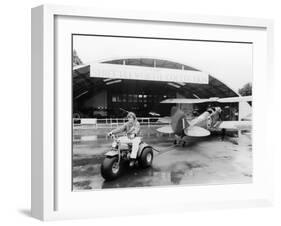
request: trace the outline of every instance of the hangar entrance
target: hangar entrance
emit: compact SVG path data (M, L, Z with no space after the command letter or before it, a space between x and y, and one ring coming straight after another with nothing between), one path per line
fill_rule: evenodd
M113 84L108 93L108 108L111 109L112 114L116 116L120 116L120 108L130 111L136 112L139 117L146 117L156 115L169 115L170 111L169 112L170 107L159 103L166 98L176 98L177 94L176 90L169 87L163 82L140 81L134 80L123 80L119 82L121 83Z
M77 99L75 111L79 111L83 114L87 114L87 117L102 118L119 118L124 117L127 111L132 111L136 113L138 117L166 116L170 115L170 110L173 104L160 104L161 101L168 98L175 98L180 95L176 88L171 86L164 82L147 81L137 80L113 80L106 78L93 78L93 86L91 91Z

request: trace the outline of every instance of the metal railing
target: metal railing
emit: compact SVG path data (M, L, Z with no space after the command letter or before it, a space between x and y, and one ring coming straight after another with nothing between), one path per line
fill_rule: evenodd
M105 118L101 119L93 118L74 118L73 121L74 125L91 125L96 128L111 128L120 126L127 122L127 119L125 118ZM164 124L166 124L158 121L161 118L159 117L138 117L137 119L141 126L148 126L146 127L158 126Z

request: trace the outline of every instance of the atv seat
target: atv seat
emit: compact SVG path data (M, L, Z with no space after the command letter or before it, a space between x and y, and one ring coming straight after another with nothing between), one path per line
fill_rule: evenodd
M128 138L125 136L123 137L119 137L118 139L119 141L121 146L120 147L121 150L130 149L132 148L132 143L128 142ZM141 141L139 142L142 142L142 137L135 137L137 138Z

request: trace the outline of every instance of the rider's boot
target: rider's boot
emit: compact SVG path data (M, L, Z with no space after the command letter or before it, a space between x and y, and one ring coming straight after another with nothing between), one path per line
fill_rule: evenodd
M130 159L129 166L132 167L135 165L136 161L135 159Z

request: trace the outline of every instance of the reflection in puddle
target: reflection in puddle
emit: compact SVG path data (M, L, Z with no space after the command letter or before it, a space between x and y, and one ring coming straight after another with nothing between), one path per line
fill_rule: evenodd
M94 141L98 139L96 135L92 135L94 136L83 136L81 137L81 141Z
M183 178L188 177L192 177L194 174L193 169L198 169L207 166L196 161L192 162L183 161L181 162L177 162L172 165L168 169L164 169L152 167L147 169L138 169L140 168L129 169L122 175L117 180L106 182L105 180L102 185L102 188L114 188L135 187L153 186L170 185L179 185Z
M74 135L73 138L73 142L86 141L95 141L99 138L98 137L97 135L85 136L78 135Z
M180 183L184 177L193 176L194 176L194 172L193 169L199 169L207 166L197 161L190 162L184 161L183 162L179 162L172 165L171 176L171 182L174 184L180 184Z
M93 189L91 188L93 187L89 186L91 182L90 180L86 180L84 181L74 182L73 185L77 188L75 189L80 189L84 190Z

